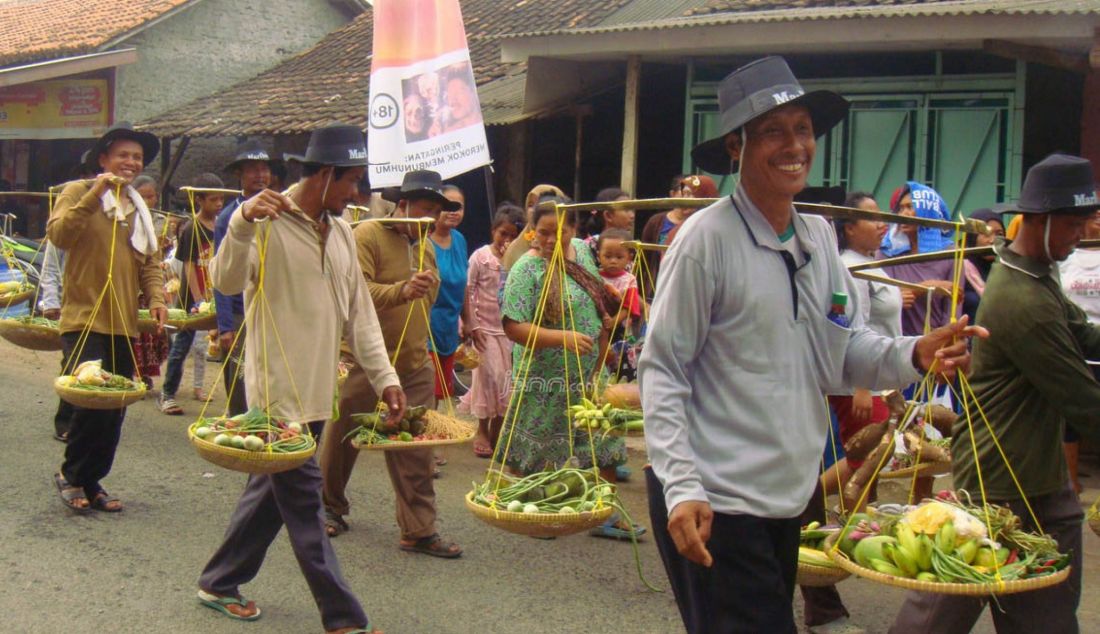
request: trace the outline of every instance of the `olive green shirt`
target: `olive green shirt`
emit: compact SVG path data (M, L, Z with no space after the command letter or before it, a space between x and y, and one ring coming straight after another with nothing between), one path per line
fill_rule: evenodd
M1025 494L1028 498L1056 493L1067 485L1067 468L1062 445L1066 423L1086 436L1100 437L1100 388L1085 360L1100 358L1100 328L1089 324L1083 311L1063 294L1053 266L1019 255L1002 244L996 245L998 259L991 272L975 321L991 331L988 340L974 339L970 384L978 401L968 406L982 479L989 500L1020 499L1020 492L977 409L980 404ZM955 485L979 496L979 482L966 414L954 423L952 449Z
M420 243L411 242L408 237L383 223L367 221L358 225L354 231L359 264L378 316L388 353L399 376L406 377L428 364L429 313L438 293L438 286L434 287L426 297L410 302L401 297L402 288L420 266ZM429 244L425 243L422 268L438 273L434 251ZM400 353L394 357L400 343Z

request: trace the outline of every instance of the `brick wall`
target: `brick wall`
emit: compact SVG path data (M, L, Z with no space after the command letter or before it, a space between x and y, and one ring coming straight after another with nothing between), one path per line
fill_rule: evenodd
M137 47L139 60L118 70L116 120L140 121L177 106L243 81L312 46L330 32L347 23L351 16L327 0L204 0L155 24L133 37L121 43L119 47ZM201 172L210 171L223 176L220 168L231 160L236 138L193 139L172 181L176 186L187 184ZM157 177L159 159L147 171Z

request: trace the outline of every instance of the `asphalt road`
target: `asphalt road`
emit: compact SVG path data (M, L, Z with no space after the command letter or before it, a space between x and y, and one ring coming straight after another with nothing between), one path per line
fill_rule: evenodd
M198 412L198 402L182 400L187 416L171 417L158 413L151 398L130 408L113 473L103 484L128 505L122 514L77 516L63 508L50 479L61 460L62 445L50 437L56 399L50 386L58 361L57 354L32 353L0 341L0 427L5 444L0 456L0 572L0 633L102 633L142 632L234 634L252 632L297 633L322 631L317 610L284 536L277 538L257 579L242 590L264 610L258 623L236 623L196 604L196 577L219 541L246 477L201 461L188 444L184 430ZM510 534L483 524L464 509L463 496L484 474L487 462L473 457L467 446L447 450L449 462L437 484L442 533L466 548L462 559L449 561L398 551L391 490L380 455L362 455L350 487L352 498L351 531L334 541L345 574L375 624L389 634L590 632L595 633L675 633L683 630L670 592L651 593L638 578L630 545L580 535L545 542ZM904 592L862 580L849 580L839 586L855 621L871 632L886 632ZM1083 632L1100 632L1100 593L1096 562L1100 540L1086 529L1085 593L1080 612ZM644 573L657 587L668 589L653 541L646 538L639 549ZM642 481L637 476L620 487L622 498L637 520L647 525ZM631 465L638 472L645 459L640 450L632 452ZM992 632L987 616L975 632ZM1083 499L1093 500L1100 477ZM1100 475L1100 468L1091 464L1084 469ZM212 380L216 371L212 364L206 374Z

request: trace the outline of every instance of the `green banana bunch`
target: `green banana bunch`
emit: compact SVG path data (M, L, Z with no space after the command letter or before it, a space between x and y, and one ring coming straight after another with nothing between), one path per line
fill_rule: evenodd
M601 428L605 430L610 429L611 424L607 417L612 408L610 403L600 406L586 398L582 398L582 403L570 406L570 417L573 422L574 428L595 430Z
M956 530L952 521L948 520L942 525L937 534L936 539L936 545L942 552L949 555L954 553L956 544Z

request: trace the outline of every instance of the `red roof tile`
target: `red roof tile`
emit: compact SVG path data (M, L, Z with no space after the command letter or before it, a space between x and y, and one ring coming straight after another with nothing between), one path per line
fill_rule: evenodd
M11 0L0 3L0 65L5 66L93 52L100 47L173 10L199 0L118 0L102 1L80 0Z

